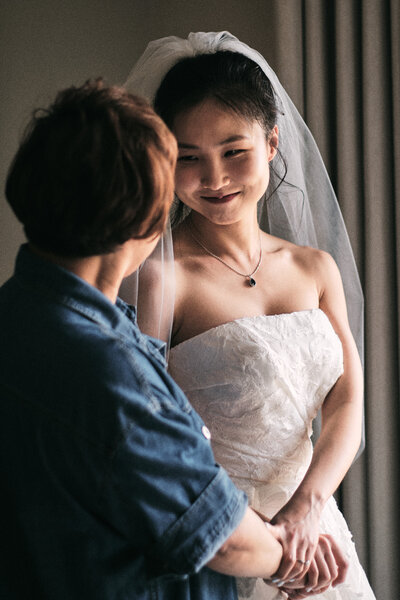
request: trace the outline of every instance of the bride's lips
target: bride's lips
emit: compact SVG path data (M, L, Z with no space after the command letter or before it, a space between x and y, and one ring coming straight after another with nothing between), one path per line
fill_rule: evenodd
M235 192L230 194L224 195L218 195L214 196L208 195L202 195L201 197L202 199L214 204L221 204L229 202L239 194L239 192Z

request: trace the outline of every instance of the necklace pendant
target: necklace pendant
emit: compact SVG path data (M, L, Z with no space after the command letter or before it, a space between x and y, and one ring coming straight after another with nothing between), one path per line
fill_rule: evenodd
M252 275L256 274L261 264L262 258L262 249L261 236L261 232L259 229L259 236L260 252L258 262L254 270L249 274L245 274L240 272L227 263L220 257L212 252L196 237L192 231L192 227L189 216L187 222L190 234L193 239L204 251L224 265L236 274L246 278L250 287L256 287L256 281Z

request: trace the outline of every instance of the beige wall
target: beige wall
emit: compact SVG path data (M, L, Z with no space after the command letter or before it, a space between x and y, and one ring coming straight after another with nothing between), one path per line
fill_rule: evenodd
M265 55L273 65L276 52L273 35L271 10L277 0L120 0L0 0L0 179L1 183L0 212L0 286L12 273L16 251L24 238L20 227L4 199L4 185L9 164L16 150L19 138L33 108L47 105L57 91L72 84L79 84L88 78L102 75L111 83L122 83L131 67L151 39L168 35L186 36L190 31L217 31L227 29Z

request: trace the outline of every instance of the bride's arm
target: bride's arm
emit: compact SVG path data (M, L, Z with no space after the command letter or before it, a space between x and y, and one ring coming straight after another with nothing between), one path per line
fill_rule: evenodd
M344 372L325 399L322 409L322 426L320 436L316 444L310 466L303 480L290 500L275 516L271 522L282 526L282 535L280 540L284 548L284 556L277 575L281 580L304 575L308 565L301 562L312 560L317 544L321 511L328 499L338 487L350 466L360 444L362 424L362 412L363 380L361 364L355 343L350 330L342 283L338 269L332 258L325 253L317 251L314 255L313 267L320 294L320 307L327 315L342 343L343 349Z

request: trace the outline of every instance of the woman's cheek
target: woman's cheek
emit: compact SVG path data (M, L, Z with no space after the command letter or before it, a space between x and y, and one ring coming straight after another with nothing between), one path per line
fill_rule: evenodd
M195 175L192 169L182 169L178 168L175 174L175 191L179 196L179 192L184 193L190 191L195 185Z

